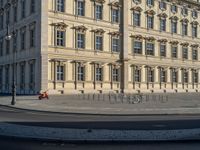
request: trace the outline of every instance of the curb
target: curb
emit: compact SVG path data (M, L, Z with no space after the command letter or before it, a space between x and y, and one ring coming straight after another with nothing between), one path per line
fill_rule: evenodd
M23 138L34 139L42 140L55 141L67 141L71 142L75 141L80 142L125 142L152 141L175 141L196 140L200 140L200 128L194 129L169 130L112 130L100 129L96 130L90 129L77 129L51 128L28 126L19 125L4 123L0 123L0 135L4 136L13 137Z
M44 113L58 114L65 115L82 115L99 116L176 116L180 115L195 116L200 116L200 113L172 113L174 114L166 113L159 114L155 113L141 114L117 114L95 113L91 113L75 112L64 112L54 111L42 110L38 110L23 108L13 106L9 105L0 104L0 107L4 107L17 110L33 112Z

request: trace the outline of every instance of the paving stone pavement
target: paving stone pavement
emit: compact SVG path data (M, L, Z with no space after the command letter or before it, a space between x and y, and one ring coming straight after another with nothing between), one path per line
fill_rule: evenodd
M73 113L100 114L200 114L200 93L177 93L169 94L153 94L143 95L137 99L138 97L134 95L110 94L95 94L73 95L51 95L49 100L38 100L38 96L17 96L17 103L13 107L26 109L46 111L57 112ZM10 96L0 96L0 105L10 106L11 98Z

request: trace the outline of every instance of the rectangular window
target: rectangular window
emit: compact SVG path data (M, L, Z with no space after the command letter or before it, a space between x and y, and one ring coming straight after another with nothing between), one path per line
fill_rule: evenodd
M35 71L34 64L32 62L29 67L30 67L30 76L29 81L31 84L34 83L35 79L34 80L35 76Z
M198 29L197 31L198 27L193 25L192 26L192 37L197 37L197 35Z
M146 43L146 55L152 55L153 57L154 53L154 43Z
M84 75L85 73L85 67L80 65L78 67L78 81L84 81L85 79Z
M188 83L188 72L185 72L185 70L183 74L184 78L184 83Z
M95 50L99 50L102 51L103 49L103 37L101 36L96 36L95 41Z
M178 75L178 72L177 71L173 71L172 74L172 79L174 83L177 83L178 81L178 77L177 79Z
M13 38L13 52L16 52L17 50L17 36L16 34Z
M148 82L154 82L154 71L152 70L148 70Z
M6 13L6 23L7 25L10 24L10 10L7 10Z
M184 59L188 59L188 48L187 47L183 47L182 50L182 58Z
M177 58L177 48L178 50L177 46L172 46L171 49L171 57L173 58Z
M146 0L147 5L149 6L153 6L154 4L154 0Z
M26 0L22 0L21 3L21 17L22 19L25 18L26 12Z
M149 16L148 14L147 19L147 28L149 29L153 29L154 25L154 17L153 16Z
M10 52L10 41L8 40L6 40L6 54L8 55Z
M188 34L188 25L184 23L182 25L182 35L185 36Z
M85 5L84 1L78 0L77 3L77 15L80 16L84 16L85 14Z
M194 60L198 60L198 50L196 49L192 49L192 59Z
M198 83L198 76L199 76L197 72L194 72L193 75L193 81L194 83Z
M173 21L172 19L171 24L171 32L173 33L177 33L177 21Z
M138 54L142 54L142 41L134 41L133 45L134 45L133 49L133 53Z
M166 10L167 6L165 2L161 1L159 4L160 9L162 10Z
M113 68L112 73L113 80L114 82L118 82L119 80L119 69L117 68Z
M96 19L101 20L102 20L103 16L103 6L98 4L97 3L95 10L96 12L95 13Z
M162 44L161 42L160 47L160 56L165 57L166 57L166 44Z
M57 0L57 4L56 2L57 5L56 10L60 12L64 12L65 10L64 11L65 7L65 0Z
M0 40L0 56L3 56L3 40Z
M0 30L4 29L3 28L4 22L4 17L2 13L0 16Z
M102 81L103 77L103 73L102 70L104 70L100 67L97 67L96 70L96 81Z
M85 47L85 34L81 33L78 33L77 36L77 48L84 49Z
M5 88L8 92L9 88L9 81L10 83L9 78L9 67L6 67L5 70Z
M141 82L141 70L139 69L135 69L135 82Z
M160 19L160 31L166 31L166 19Z
M13 9L13 21L16 22L17 22L17 15L18 17L17 13L18 15L17 10L17 6L14 6Z
M112 9L112 22L114 23L118 23L119 21L119 10L117 9Z
M59 81L63 81L64 79L64 66L58 65L57 68L57 80Z
M198 18L198 12L194 10L192 12L192 17L194 18Z
M26 36L26 32L24 31L22 32L21 33L21 50L25 50L25 44Z
M161 82L166 82L166 71L161 71Z
M171 12L173 13L177 13L177 6L176 5L172 5L171 8Z
M30 12L31 14L35 12L35 0L31 0L30 7Z
M25 87L25 65L21 65L20 68L20 88L23 90Z
M119 39L117 38L112 38L112 52L119 52Z
M182 7L182 15L187 16L188 14L188 9L184 7L183 9Z
M35 29L34 28L30 30L30 47L35 47Z
M3 70L4 69L0 68L0 88L2 91L3 84L2 86L3 82Z
M140 15L141 17L140 12L138 12L134 11L133 16L133 25L136 26L140 26L140 21L141 23L140 19Z
M56 46L60 46L64 47L65 45L65 31L59 30L57 30L57 35L56 39L57 37L56 42Z

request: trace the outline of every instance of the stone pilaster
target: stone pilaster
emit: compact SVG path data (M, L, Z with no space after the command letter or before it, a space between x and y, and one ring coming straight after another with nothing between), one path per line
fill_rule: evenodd
M40 71L41 69L40 78L40 90L47 90L48 88L48 11L47 2L45 1L41 1L40 10L41 14L40 19L40 31L41 35L40 46L41 50L40 57Z
M120 19L121 17L121 23L120 30L122 35L121 36L121 64L122 62L121 71L121 92L126 92L127 89L128 91L128 10L127 12L128 8L128 0L121 0L120 2L122 7L121 10L121 14Z

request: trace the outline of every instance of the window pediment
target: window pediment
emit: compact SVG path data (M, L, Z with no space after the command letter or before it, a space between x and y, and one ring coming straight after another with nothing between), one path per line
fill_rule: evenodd
M179 43L179 41L170 41L170 44L174 45L178 45Z
M122 36L121 35L121 33L117 31L113 31L115 32L109 32L109 35L116 37Z
M105 30L101 29L94 29L90 31L101 35L105 33Z
M188 23L190 21L186 18L182 18L184 19L179 20L184 23Z
M140 7L138 6L134 6L136 7L133 7L129 10L135 11L139 11L140 12L144 10Z
M153 10L151 9L144 12L148 15L155 15L157 13Z
M138 40L142 40L144 37L141 35L131 35L130 37Z
M158 17L163 18L167 18L169 16L165 13L160 13L159 15L158 13Z
M50 25L57 27L55 28L63 29L63 30L67 28L69 26L63 22L59 22L57 23L53 23Z
M191 47L196 48L200 47L199 46L199 44L192 44Z
M144 39L150 42L157 40L153 37L145 37Z
M180 19L176 16L174 16L170 17L171 20L175 20L176 21Z
M169 40L165 39L159 39L158 42L163 43L165 43Z
M85 26L81 25L82 26L75 26L71 28L74 29L79 32L83 32L87 31L87 28Z
M105 0L90 0L97 3L101 3L101 4L105 3Z
M108 4L109 5L113 7L120 8L121 6L119 2L120 1L113 1Z
M184 42L179 45L181 45L185 47L188 47L189 45L189 43L188 42Z
M196 21L192 21L191 23L192 25L196 25L196 26L200 24Z

